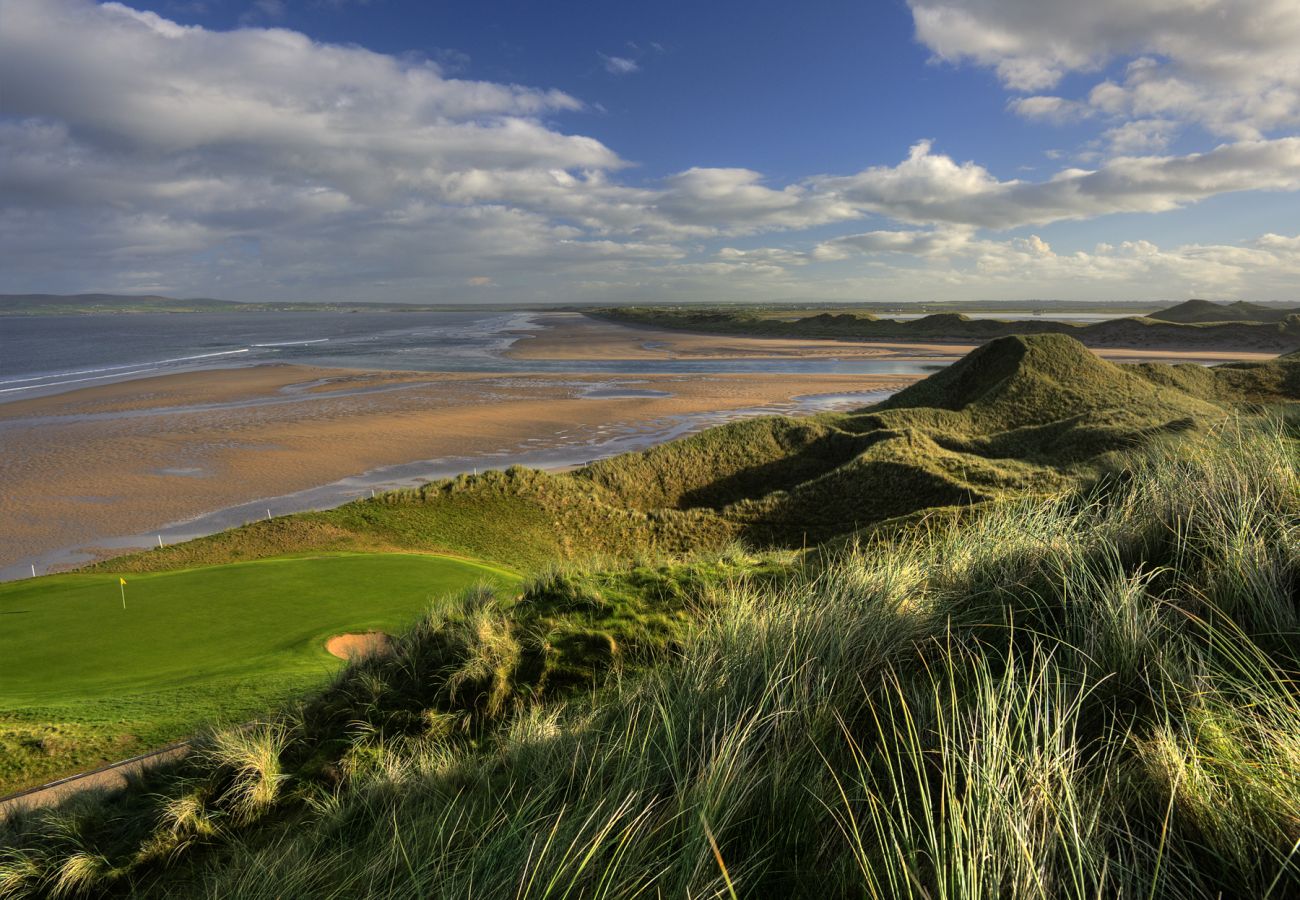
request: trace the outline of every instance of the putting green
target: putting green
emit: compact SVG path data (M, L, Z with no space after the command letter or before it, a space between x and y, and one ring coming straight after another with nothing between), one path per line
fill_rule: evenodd
M209 681L215 686L265 675L272 680L335 671L342 663L325 652L324 643L331 635L354 631L403 629L435 600L482 581L513 589L520 579L512 573L461 559L419 554L334 554L321 556L281 558L182 571L125 576L126 609L122 604L117 573L59 575L0 585L0 708L77 704L87 701L122 701L131 695L180 688L191 695Z

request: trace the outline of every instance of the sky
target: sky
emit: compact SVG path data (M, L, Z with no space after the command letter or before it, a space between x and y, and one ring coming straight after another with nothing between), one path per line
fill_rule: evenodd
M772 301L1115 300L1247 299L1300 302L1300 4L1293 0L719 0L715 2L362 0L0 0L0 293L114 292L252 300L359 300L437 303L620 303Z

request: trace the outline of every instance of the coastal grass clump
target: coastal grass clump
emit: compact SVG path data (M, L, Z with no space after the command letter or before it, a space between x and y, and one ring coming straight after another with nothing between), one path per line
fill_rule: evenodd
M10 826L0 864L0 891L12 896L115 889L144 897L906 897L910 898L1287 897L1300 893L1300 642L1295 599L1300 583L1300 490L1295 447L1284 426L1230 421L1198 435L1156 441L1084 489L1048 498L1013 498L796 561L729 550L692 560L550 571L511 604L481 593L425 621L399 640L393 657L356 663L329 689L247 740L263 748L277 734L273 757L241 750L165 784L130 793L115 807L85 807L74 822L62 811ZM238 818L239 797L270 797L255 818ZM130 845L118 842L124 825L142 829Z

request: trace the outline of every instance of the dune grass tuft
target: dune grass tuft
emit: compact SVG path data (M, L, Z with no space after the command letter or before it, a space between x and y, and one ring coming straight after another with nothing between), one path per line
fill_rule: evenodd
M276 729L231 738L219 763L162 787L163 829L228 810L223 826L161 861L140 859L104 837L107 813L83 817L71 842L45 818L8 835L10 896L36 896L67 867L145 897L427 897L844 896L935 898L1288 897L1300 890L1300 636L1291 624L1300 568L1295 450L1284 428L1229 424L1198 437L1155 444L1086 491L1055 498L994 503L975 516L893 536L879 535L805 562L726 551L683 562L553 570L535 579L516 603L475 593L399 638L393 657L356 663L317 699L285 713ZM583 678L552 678L544 659L577 652ZM238 815L246 796L259 797L260 816ZM604 640L561 641L565 628Z

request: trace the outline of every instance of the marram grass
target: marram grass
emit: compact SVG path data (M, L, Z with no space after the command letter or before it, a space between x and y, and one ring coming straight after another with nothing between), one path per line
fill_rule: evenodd
M213 753L110 805L36 815L10 825L0 857L0 897L111 892L147 897L563 897L1256 898L1300 895L1300 634L1295 630L1300 502L1292 445L1281 431L1226 425L1203 437L1158 443L1084 495L989 504L979 515L860 544L799 568L733 551L681 564L548 573L511 606L481 593L415 627L388 662L356 664L328 690L260 730L213 738Z

